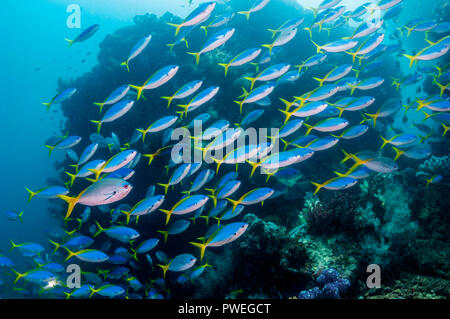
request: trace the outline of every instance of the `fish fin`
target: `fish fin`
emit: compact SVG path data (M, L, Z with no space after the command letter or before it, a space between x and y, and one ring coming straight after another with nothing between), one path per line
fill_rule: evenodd
M444 130L442 136L443 137L446 135L449 128L449 126L448 126L443 123L440 124L443 126Z
M13 283L13 285L15 285L19 279L27 275L28 274L27 272L23 274L18 273L18 272L11 268L10 270L16 275L16 277Z
M203 257L204 256L207 244L208 243L202 243L190 242L188 243L194 246L199 248L200 250L200 261L202 261Z
M390 142L392 139L390 140L385 139L384 137L380 135L380 137L383 141L383 143L381 147L380 146L380 150L384 148L386 144Z
M269 49L269 54L272 55L272 50L274 46L273 44L263 44L265 45L261 45L261 46Z
M47 112L48 112L52 103L50 102L48 103L41 103L46 106L47 110Z
M176 28L175 32L175 36L178 35L179 32L182 26L180 25L182 24L178 24L168 23L167 24Z
M165 224L167 225L170 219L170 217L172 213L173 212L168 210L162 209L158 209L162 212L166 214L166 222Z
M230 65L228 64L222 63L218 63L218 65L224 67L225 71L225 78L227 75L228 69Z
M322 86L324 81L325 81L325 78L321 79L316 77L313 77L313 79L319 82L319 83L320 88Z
M102 123L101 121L91 120L91 122L95 124L97 127L97 133L100 133Z
M128 85L132 88L136 90L137 90L137 101L139 101L142 95L142 93L143 87L141 87L133 85Z
M57 195L57 197L67 202L68 203L68 207L65 218L66 219L70 216L74 208L77 203L83 192L82 192L76 197L71 197L64 195Z
M72 252L71 250L64 246L62 246L68 253L68 255L64 261L64 262L70 259L71 257L76 256L77 253L76 252Z
M416 61L416 56L414 56L403 54L403 56L404 56L410 60L409 68L411 68L413 65L414 61Z
M126 217L126 223L128 226L130 218L131 214L131 211L120 210L120 212L124 214Z
M252 171L251 169L250 177L252 177L256 169L260 164L261 163L253 162L252 162L248 160L245 161L252 166Z
M63 39L69 43L69 47L71 47L73 45L74 41L75 40L71 40L67 38Z
M26 191L30 193L28 200L28 202L30 202L32 198L40 192L41 191L34 192L29 189L25 187L26 190L28 190Z
M313 194L313 195L317 194L320 189L324 186L323 184L315 183L316 182L311 182L311 185L312 183L315 187L316 185L316 188Z
M167 194L168 188L170 185L167 183L168 184L158 183L156 183L164 188L164 194Z
M50 157L55 147L56 146L45 145L45 147L49 149L49 155L48 156Z
M73 174L66 172L65 172L70 178L69 184L71 188L77 176L75 175L77 174Z
M164 239L164 243L168 242L167 241L168 235L168 231L158 230L156 231L160 233L163 235Z
M249 20L251 12L249 11L240 11L236 13L238 14L245 15L246 19Z
M243 104L245 100L245 99L241 101L233 101L238 104L240 109L240 114L242 114L242 110Z
M194 56L196 60L196 64L198 65L199 64L200 56L201 53L199 52L187 52L187 54Z
M99 221L95 221L96 224L98 228L98 231L92 236L95 237L97 236L104 231L104 228L97 222Z
M311 131L314 127L308 124L304 123L303 125L306 127L307 127L307 132L306 130L305 136L308 136L309 135Z
M311 39L311 41L314 45L314 47L315 45L317 49L317 53L320 53L322 49L322 47L320 46Z
M128 61L125 61L121 63L121 66L126 66L128 72L130 72Z
M173 96L169 97L165 96L163 96L160 98L167 100L168 102L167 108L169 109L171 103L174 97Z
M396 155L394 159L395 162L404 152L404 151L397 148L393 146L392 147L396 153Z
M267 32L268 30L271 34L273 39L275 37L276 33L280 32L278 31L280 30L267 29Z
M171 43L173 44L165 44L170 48L169 51L172 51L175 45L175 43Z
M55 250L54 248L53 253L57 253L56 252L61 246L62 245L58 243L49 239L49 242L55 246Z

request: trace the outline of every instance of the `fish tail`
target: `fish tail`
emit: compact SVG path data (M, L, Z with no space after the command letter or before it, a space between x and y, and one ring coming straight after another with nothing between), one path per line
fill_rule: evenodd
M173 96L170 97L164 96L160 98L167 100L168 102L167 108L169 109L171 103L173 99Z
M165 224L167 225L170 219L170 217L172 213L173 212L168 210L162 209L158 209L162 212L166 214L166 222Z
M414 28L409 28L411 27L404 26L405 29L407 29L407 37L409 37Z
M74 41L75 40L71 40L67 38L63 39L68 42L69 47L71 47L73 45Z
M295 102L290 102L284 99L280 98L280 99L286 106L285 111L288 112L291 107Z
M354 63L356 58L356 54L357 56L358 52L348 52L346 51L344 52L352 56L352 62Z
M163 235L164 239L164 243L168 242L167 241L168 235L168 231L166 231L158 230L157 232L161 233Z
M324 186L324 184L314 183L316 182L311 182L311 185L312 183L315 187L316 185L316 188L313 194L313 195L317 194L320 189Z
M340 150L344 153L345 156L344 159L340 161L341 164L345 163L348 159L352 158L350 154L348 153L343 149Z
M259 64L257 63L249 63L254 66L255 66L255 72L258 73L259 69Z
M403 54L403 56L404 56L410 60L409 68L411 68L413 65L414 61L416 61L416 56L414 56Z
M380 150L384 148L386 144L387 144L393 139L389 140L385 139L384 137L380 135L380 137L383 141L383 143L381 147L380 146Z
M55 147L56 146L45 145L45 147L49 149L49 155L48 156L50 157Z
M334 106L340 111L338 117L340 118L345 110L345 107L342 107Z
M303 125L307 127L307 132L306 130L305 136L309 135L311 131L314 127L308 124L304 123Z
M164 192L166 195L168 190L169 184L167 183L168 184L159 183L157 184L161 186L164 188Z
M307 31L308 31L308 32L310 36L311 42L312 40L312 28L310 27L304 27L306 28L302 28Z
M23 224L23 219L22 218L24 211L22 211L16 216L18 217L20 222Z
M125 216L126 214L126 223L128 226L130 218L131 214L131 211L129 211L121 210L120 212L124 214Z
M122 61L121 66L126 66L128 72L130 72L128 61L128 60L123 62Z
M205 253L206 247L207 244L205 243L198 243L194 242L190 242L188 243L200 249L200 260L201 262Z
M317 49L317 53L320 53L322 49L322 47L320 46L311 39L311 42L315 45Z
M16 277L13 283L13 285L15 285L19 279L27 275L28 274L27 272L23 274L18 273L18 272L11 268L10 270L16 275Z
M68 184L70 185L71 188L77 176L75 175L77 174L73 174L66 172L65 172L70 178L70 180Z
M272 50L274 46L273 44L265 44L261 46L269 49L269 54L272 55Z
M376 122L378 117L378 113L372 114L364 113L365 115L370 117L370 119L371 117L374 123L374 127L376 126Z
M251 174L250 172L250 177L252 177L256 169L260 164L261 163L253 162L247 160L247 163L251 165L252 167Z
M52 103L50 102L48 103L41 103L46 106L47 110L47 112L48 112Z
M95 105L99 107L99 113L102 113L103 108L104 104L105 103L94 102L96 103L92 103Z
M248 20L249 20L251 12L249 11L240 11L236 13L238 14L245 15L247 21Z
M319 82L319 86L321 87L322 86L324 81L325 81L325 78L321 79L322 78L313 77L313 79Z
M176 28L175 32L175 36L178 35L179 32L181 28L181 24L179 24L167 23L167 24Z
M404 152L404 151L397 148L393 146L392 148L393 148L396 153L396 155L394 159L395 162Z
M283 152L285 149L286 151L286 148L290 145L290 141L289 143L288 141L283 139L284 138L280 138L280 139L284 144Z
M102 123L101 121L91 120L91 122L95 124L97 127L97 133L100 133Z
M211 195L206 195L209 197L213 200L213 204L215 208L216 207L217 201L217 196Z
M11 239L10 241L11 245L10 252L15 248L19 247L21 245L15 244Z
M340 177L345 177L350 173L343 174L339 172L335 171L334 172L335 174Z
M354 92L358 86L356 85L349 84L347 85L351 88L351 92L350 95L353 95Z
M175 45L175 43L171 43L173 44L165 44L170 48L169 51L172 51Z
M96 237L97 236L104 231L104 228L97 222L99 221L95 221L96 224L98 228L98 230L94 235L93 237Z
M89 294L89 299L93 297L92 296L96 293L100 291L100 289L94 289L93 287L89 286L89 288L91 291L90 296Z
M156 266L159 266L163 271L163 278L165 278L166 273L169 267L169 265L156 264L158 265Z
M200 28L204 30L205 34L206 37L208 33L208 27L206 26L201 26Z
M200 56L201 53L199 52L187 52L187 54L194 56L196 60L196 64L198 65L199 64Z
M283 113L285 115L285 119L283 124L286 124L288 122L292 115L292 113L287 111L288 110L284 110L280 109L278 110ZM281 99L283 102L284 103L286 104L286 108L289 109L290 107L290 102L289 102L285 100Z
M225 78L227 75L228 69L230 65L228 64L222 63L218 63L218 65L224 67L225 71Z
M268 31L272 34L272 38L274 38L276 34L276 33L280 32L278 30L268 29L266 30Z
M57 195L57 197L67 202L68 203L68 207L65 218L66 219L70 216L82 193L76 197L71 197L64 195Z
M237 206L240 202L239 200L234 200L227 198L226 198L231 204L232 202L232 212L234 212Z
M137 100L139 100L142 94L143 87L141 87L133 85L128 85L132 88L136 90L137 90Z
M143 144L145 142L145 138L147 133L147 131L143 129L135 129L139 132L142 133L142 140Z
M66 297L65 299L70 299L70 298L72 294L72 292L68 293L69 292L63 292Z
M77 254L76 252L72 252L71 250L64 246L62 246L68 253L68 255L64 261L64 262L68 260L74 256L78 255Z
M240 114L242 114L242 110L243 104L245 100L245 99L241 101L233 101L238 104L240 109Z
M28 200L29 203L33 197L39 193L39 191L35 192L34 192L29 189L25 187L25 189L26 189L28 193L30 193Z
M244 77L244 79L249 81L251 82L251 86L250 89L253 89L254 84L256 80L256 78L248 77Z
M55 249L53 250L53 254L57 252L57 251L61 246L62 245L58 243L49 239L49 242L55 246Z
M446 134L449 128L449 126L448 126L443 123L441 123L442 127L443 125L444 131L442 135L443 138Z

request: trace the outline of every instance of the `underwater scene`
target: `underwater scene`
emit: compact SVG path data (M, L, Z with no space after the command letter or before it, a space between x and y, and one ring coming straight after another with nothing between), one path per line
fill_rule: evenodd
M449 149L450 1L446 0L113 0L27 0L2 3L3 36L0 121L3 177L0 204L0 299L446 299L450 297L450 154Z

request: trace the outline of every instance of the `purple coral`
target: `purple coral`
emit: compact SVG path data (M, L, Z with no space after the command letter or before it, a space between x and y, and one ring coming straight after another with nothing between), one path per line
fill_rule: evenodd
M347 279L341 278L339 272L332 268L322 271L321 274L317 277L316 281L319 286L308 290L301 291L298 296L299 299L340 299L342 295L346 293L347 290L350 285L350 283Z

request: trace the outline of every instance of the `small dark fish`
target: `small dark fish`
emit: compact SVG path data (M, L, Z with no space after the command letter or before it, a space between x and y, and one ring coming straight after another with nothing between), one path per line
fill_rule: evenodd
M95 24L93 25L92 25L86 29L81 33L73 40L67 39L68 38L64 39L69 42L69 46L71 46L75 43L78 42L82 42L89 39L90 38L97 32L100 26L99 24Z

